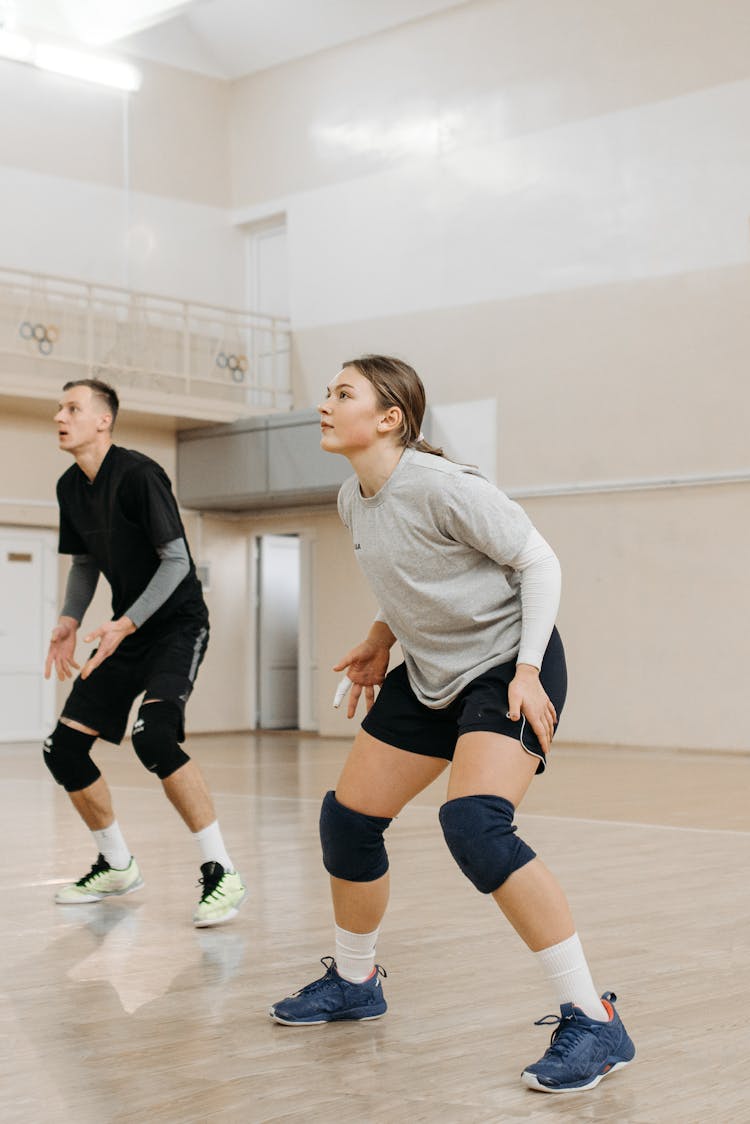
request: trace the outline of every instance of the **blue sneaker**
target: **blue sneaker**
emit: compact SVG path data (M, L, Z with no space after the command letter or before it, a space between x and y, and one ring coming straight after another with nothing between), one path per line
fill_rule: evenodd
M352 983L344 979L337 973L334 957L327 956L320 959L326 970L325 975L269 1008L269 1016L282 1025L314 1025L329 1022L349 1020L370 1020L378 1018L385 1014L387 1007L380 982L380 977L386 977L387 973L380 965L376 965L373 975L362 983Z
M595 1087L605 1076L629 1064L635 1056L635 1048L613 1004L616 1000L616 994L608 992L602 996L603 1005L610 1015L608 1022L594 1020L570 1003L562 1004L560 1016L547 1015L534 1025L558 1024L552 1035L551 1043L544 1055L537 1063L527 1067L521 1075L522 1082L531 1089L549 1093L577 1092Z

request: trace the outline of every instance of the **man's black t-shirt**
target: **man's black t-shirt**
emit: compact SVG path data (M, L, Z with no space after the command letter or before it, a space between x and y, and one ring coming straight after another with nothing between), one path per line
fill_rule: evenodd
M169 479L158 463L141 453L111 445L92 483L76 463L58 479L57 494L60 510L59 552L63 554L86 554L92 556L111 586L113 618L122 616L144 590L161 563L155 548L179 538L185 539L191 569L163 605L143 623L137 634L156 632L178 616L207 617L207 611Z

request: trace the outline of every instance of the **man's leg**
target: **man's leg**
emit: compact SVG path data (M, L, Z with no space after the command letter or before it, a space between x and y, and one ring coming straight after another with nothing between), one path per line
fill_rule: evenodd
M195 761L190 759L170 775L162 780L164 790L168 798L180 815L191 832L196 833L200 832L216 821L216 814L214 804L201 770Z
M207 927L223 923L233 918L246 895L246 890L226 849L212 798L200 768L185 752L180 743L183 737L182 714L178 703L158 698L144 699L133 728L133 743L140 761L161 780L166 795L194 836L202 857L201 872L202 897L193 918L196 927Z
M72 803L92 834L97 851L97 858L89 873L77 882L63 887L56 896L58 904L77 904L101 900L103 897L131 892L143 884L136 862L131 855L115 817L109 786L88 754L99 732L79 722L63 717L54 732L45 743L45 760L55 779L66 789Z

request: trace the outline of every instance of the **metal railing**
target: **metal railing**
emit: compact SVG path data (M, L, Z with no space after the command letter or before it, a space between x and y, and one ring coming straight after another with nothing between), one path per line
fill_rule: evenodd
M30 383L37 379L44 385L81 377L99 377L123 386L206 401L218 401L237 408L237 413L291 409L290 332L288 319L187 301L67 278L0 268L0 358L2 367Z

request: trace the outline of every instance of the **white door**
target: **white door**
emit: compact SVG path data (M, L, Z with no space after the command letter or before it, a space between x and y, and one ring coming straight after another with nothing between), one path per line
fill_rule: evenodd
M247 231L247 291L249 309L269 317L286 318L290 315L289 278L286 223L282 215L250 227ZM275 408L291 408L292 400L288 392L289 380L289 356L285 337L273 332L270 325L257 327L253 334L252 359L256 383L269 390L251 393L251 404Z
M50 634L57 618L57 571L56 534L50 531L0 528L0 741L36 740L44 737L51 731L55 715L55 686L53 680L44 681L43 670Z
M257 612L258 664L258 702L257 725L263 729L298 728L298 665L300 566L299 538L295 535L263 535L258 540Z
M250 308L255 312L274 317L289 317L289 291L286 226L282 219L271 225L264 224L249 230L248 257L248 295Z
M316 543L314 534L308 532L300 534L300 596L298 662L298 725L301 730L314 731L318 729L317 697L318 684L316 599L314 594L316 577Z

